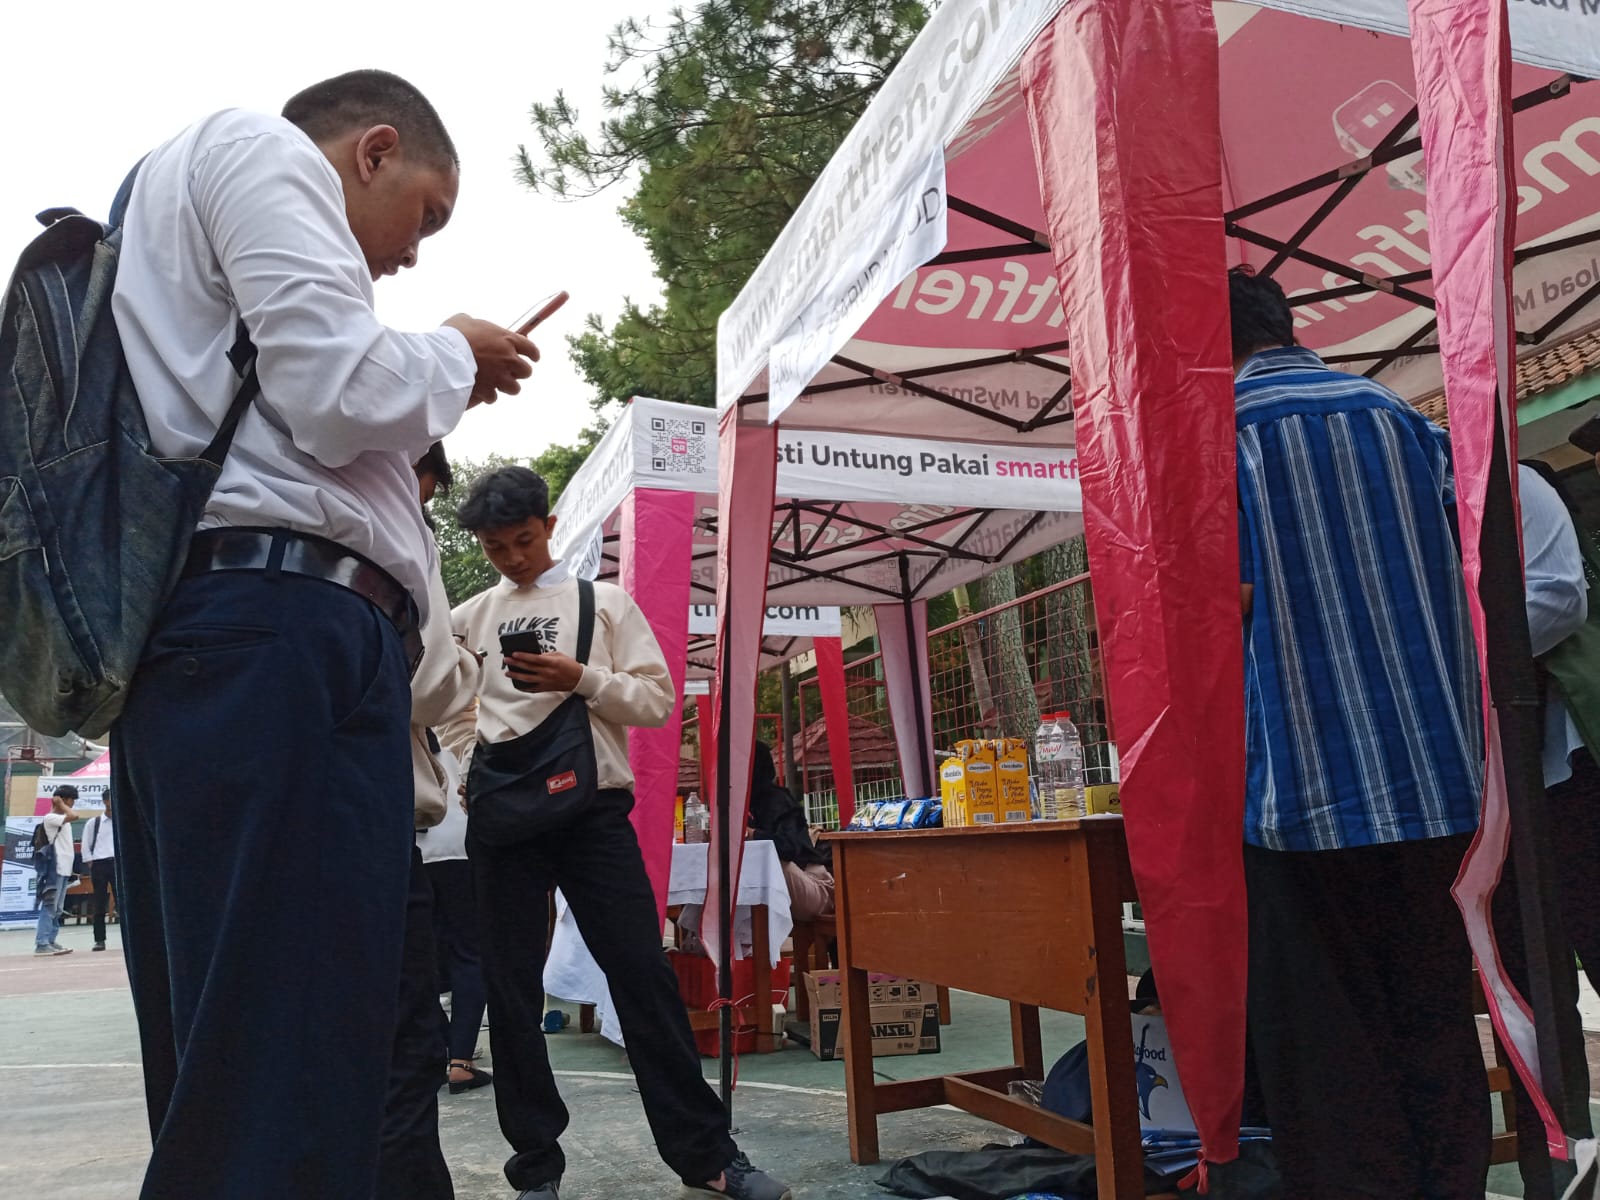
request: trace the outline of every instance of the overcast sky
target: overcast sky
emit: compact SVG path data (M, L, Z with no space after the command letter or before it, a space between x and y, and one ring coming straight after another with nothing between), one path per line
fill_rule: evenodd
M625 295L644 302L658 295L645 250L616 214L622 192L566 203L530 193L512 178L514 147L534 141L529 106L565 88L590 131L598 126L606 35L621 18L666 13L663 0L589 0L513 5L466 0L444 5L291 0L251 8L183 0L154 0L136 9L96 0L71 5L10 4L5 17L6 68L0 71L0 111L6 112L4 185L0 187L0 259L6 273L38 227L31 217L44 208L68 204L103 217L124 174L143 154L206 113L234 106L276 112L290 95L311 82L350 69L379 66L411 79L434 101L457 143L463 166L459 204L447 230L423 243L419 267L377 284L378 312L391 326L428 329L458 310L505 323L560 287L573 293L568 307L541 330L542 362L522 395L470 412L449 444L452 456L532 455L553 442L570 442L590 419L589 390L568 361L564 335L578 330L585 312L615 316Z

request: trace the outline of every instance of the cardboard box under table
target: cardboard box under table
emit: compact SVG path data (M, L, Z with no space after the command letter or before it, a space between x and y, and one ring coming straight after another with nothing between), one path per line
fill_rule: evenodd
M834 861L840 973L845 980L843 1017L851 1158L858 1163L878 1162L878 1114L949 1104L1064 1150L1095 1155L1100 1200L1144 1195L1140 1124L1134 1075L1125 1066L1132 1039L1121 922L1121 903L1135 898L1121 818L1099 816L1072 820L909 831L847 832L829 835ZM873 1071L869 969L1010 1000L1014 1061L996 1068L893 1082L876 1081ZM1077 1012L1085 1016L1093 1106L1093 1127L1064 1119L1006 1095L1008 1082L1045 1075L1038 1009Z
M874 1057L939 1053L941 1016L937 987L931 983L876 975L869 977L868 998L871 1010L872 1053ZM824 1061L842 1058L842 984L839 972L809 972L802 983L809 1000L810 1043L813 1054Z

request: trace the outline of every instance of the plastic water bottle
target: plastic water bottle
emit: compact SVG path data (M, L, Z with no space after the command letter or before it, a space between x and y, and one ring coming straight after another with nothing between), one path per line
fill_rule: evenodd
M1041 812L1044 820L1066 819L1085 815L1084 756L1080 737L1067 712L1044 714L1035 736L1035 760Z
M701 844L709 841L709 809L700 799L697 792L691 792L685 801L684 812L684 841L688 844Z
M1079 730L1071 721L1069 712L1063 711L1057 715L1057 724L1062 731L1065 751L1065 796L1058 792L1058 808L1067 809L1061 812L1061 817L1083 817L1087 815L1085 780L1085 754Z

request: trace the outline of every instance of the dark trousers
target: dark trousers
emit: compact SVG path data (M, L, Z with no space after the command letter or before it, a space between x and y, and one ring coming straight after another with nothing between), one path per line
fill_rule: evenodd
M1568 985L1576 993L1579 960L1592 985L1600 974L1600 903L1594 884L1594 864L1600 860L1600 767L1585 749L1573 756L1571 778L1547 790L1552 872L1564 931L1577 959L1567 959ZM1574 1177L1570 1165L1552 1161L1537 1149L1544 1144L1545 1128L1516 1071L1512 1072L1521 1173L1527 1200L1553 1200ZM1529 983L1514 858L1509 854L1493 899L1492 912L1497 946L1503 966L1512 984L1527 998ZM1561 1115L1564 1130L1571 1137L1587 1136L1591 1127L1588 1110L1589 1081L1585 1064L1575 1062L1566 1084L1570 1112Z
M454 1200L453 1185L439 1144L438 1092L446 1072L446 1048L439 1021L439 990L434 945L433 894L420 852L413 847L406 913L404 951L396 1031L383 1130L378 1192L379 1200Z
M449 1058L470 1061L475 1053L487 1002L479 945L478 918L470 861L463 859L432 862L425 866L434 901L436 942L442 991L451 992L451 1011L446 1025ZM443 1009L437 1010L443 1020Z
M106 919L116 874L116 859L95 859L89 865L93 891L93 914L94 940L98 945L106 942Z
M408 673L400 638L376 608L347 589L297 576L215 572L182 581L159 621L112 739L124 942L140 1035L153 1146L141 1200L364 1200L374 1192L399 990L412 828Z
M1244 847L1250 918L1249 1002L1251 1041L1284 1182L1283 1194L1298 1200L1480 1200L1484 1195L1491 1127L1486 1073L1472 1005L1472 962L1462 919L1449 891L1471 838L1456 837L1311 853L1278 852Z
M491 847L468 836L479 901L497 1108L502 1131L514 1150L504 1169L513 1188L530 1189L561 1177L566 1162L558 1142L569 1118L553 1078L541 1025L544 1003L542 975L548 917L547 895L554 886L563 890L584 939L608 982L658 1154L682 1179L699 1184L716 1177L736 1155L726 1111L705 1080L675 976L661 948L661 922L629 814L634 800L628 791L604 791L581 821L517 846Z

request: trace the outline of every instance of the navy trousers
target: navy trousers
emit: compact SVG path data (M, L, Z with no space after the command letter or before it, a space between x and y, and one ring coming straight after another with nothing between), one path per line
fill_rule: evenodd
M566 1159L558 1141L570 1119L551 1070L542 1022L544 1007L543 970L550 890L559 886L570 904L582 936L609 985L646 1115L661 1159L685 1181L697 1184L715 1178L736 1156L727 1112L705 1079L675 974L662 949L660 917L630 816L634 797L627 791L602 790L584 817L519 845L490 846L473 837L469 820L468 843L480 913L497 1110L502 1131L514 1151L504 1167L512 1188L531 1189L562 1178Z
M124 945L140 1032L153 1149L140 1200L365 1200L374 1194L395 1031L413 835L408 673L400 638L379 610L347 589L302 577L241 572L204 574L182 582L160 618L112 738Z

